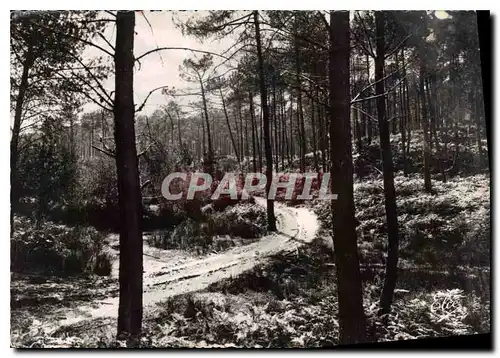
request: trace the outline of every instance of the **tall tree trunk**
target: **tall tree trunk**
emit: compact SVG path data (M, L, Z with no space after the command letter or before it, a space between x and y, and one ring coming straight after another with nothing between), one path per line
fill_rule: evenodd
M429 148L428 127L427 108L425 98L425 90L424 85L425 71L424 67L423 60L420 60L419 87L419 93L421 109L421 120L423 132L424 144L423 142L424 165L424 190L429 193L433 192L432 191L432 187L430 173L430 152Z
M12 135L10 145L11 156L10 160L11 174L10 172L11 188L11 200L10 223L10 234L13 235L13 223L14 213L18 208L19 195L18 172L19 150L19 139L21 127L22 111L28 87L28 80L29 72L34 62L33 50L31 45L29 45L25 55L23 66L23 70L17 96L14 117L14 122L12 130Z
M294 135L293 116L293 97L291 92L290 94L290 116L289 121L290 125L289 127L290 147L290 151L289 166L291 169L295 156Z
M166 111L168 118L169 116L170 124L170 140L172 147L172 149L175 145L175 129L174 120L169 111Z
M282 133L282 147L284 144L285 148L285 149L282 155L281 161L282 163L282 169L286 168L285 167L285 154L287 159L290 158L290 150L288 142L287 130L286 111L286 101L284 95L284 91L282 88L281 93L281 111Z
M256 157L257 153L257 147L256 143L257 143L256 133L255 116L253 99L253 95L251 92L249 95L250 111L250 115L252 130L252 146L253 168L255 174L257 171Z
M371 119L368 115L367 118L367 141L368 145L370 145L372 140L373 132L373 124ZM370 58L368 54L366 54L366 69L367 73L368 83L370 82ZM371 101L367 100L367 112L371 117ZM369 96L371 92L371 88L367 91L369 91L367 95Z
M404 53L404 49L402 47L401 52L401 66L403 70L402 76L404 81L400 87L399 93L401 114L400 123L400 128L402 149L403 168L403 172L404 176L408 176L408 166L406 152L406 132L408 113L409 109L405 101L405 97L406 77L406 73ZM398 68L398 63L396 65Z
M383 79L384 75L385 41L384 34L385 30L384 11L375 11L376 31L376 36L375 83L378 119L378 123L382 156L382 161L384 184L385 207L388 232L388 249L384 284L380 300L380 309L379 314L386 314L390 312L395 287L397 279L397 269L399 241L397 215L396 198L394 183L392 155L390 141L389 127L386 116L386 106L384 92L385 92Z
M237 158L238 162L240 162L240 157L238 151L237 145L233 136L233 134L231 130L230 122L226 107L225 102L221 88L220 91L221 98L224 112L228 129L235 154Z
M488 71L491 67L491 59L486 48L486 47L490 48L491 40L491 16L489 10L481 10L477 12L476 10L479 46L480 52L481 84L482 101L485 124L491 123L491 108L489 105L491 102L491 98L490 91L488 91L491 87L490 77ZM491 128L490 124L485 126L486 131L487 147L489 169L491 170L491 136L490 138ZM479 27L479 23L484 24Z
M478 148L478 153L479 167L480 171L482 169L484 165L482 145L481 140L481 129L483 125L482 126L481 115L481 106L482 104L480 100L480 96L476 93L476 96L474 97L475 113L474 113L476 125L476 140Z
M142 320L143 251L141 224L142 203L139 180L138 162L135 138L135 123L134 119L135 111L133 99L134 36L135 16L134 11L118 11L116 18L115 73L115 98L114 109L115 135L120 221L120 259L119 282L120 288L117 339L127 339L134 345L139 344L140 340Z
M259 169L262 173L263 165L262 148L264 147L263 128L264 127L263 122L263 114L262 107L259 113L259 121L260 125L257 131L257 129L256 128L256 133L258 133L257 137L258 139L257 144L258 142L258 146L257 146L259 157L258 156L259 162Z
M255 36L257 49L257 53L259 73L259 83L261 98L261 102L263 114L264 136L264 145L266 161L266 175L267 179L266 184L266 196L269 195L273 175L272 154L272 149L270 141L270 136L269 110L267 102L267 92L266 88L263 57L261 45L261 41L259 23L259 15L258 11L254 11L255 31ZM272 231L276 231L276 220L274 210L274 197L272 200L267 197L267 210L268 230Z
M321 163L323 172L326 172L327 168L326 163L326 139L325 130L322 129L327 127L324 124L324 119L323 115L324 111L322 111L322 106L318 104L317 108L317 112L319 124L320 132L320 143L321 159ZM317 89L316 94L317 98L320 99L319 92Z
M276 86L276 82L275 75L273 72L272 79L272 102L273 114L272 119L274 126L274 140L275 162L275 166L277 170L279 163L279 143L278 126L277 105Z
M201 119L202 135L202 157L205 158L206 154L206 131L205 126L206 128L203 112L202 110L200 114L201 115Z
M407 109L406 118L407 136L406 140L407 144L406 153L405 157L408 158L410 153L411 133L412 128L411 123L412 123L411 116L411 108L409 96L409 86L407 78L405 78L404 84L405 82L406 96L406 111ZM418 113L418 108L416 112Z
M312 137L312 147L313 153L314 167L316 172L319 172L319 165L317 151L317 141L316 132L315 113L315 109L314 102L315 101L311 100L311 117Z
M306 145L305 130L303 110L302 96L301 85L302 84L301 77L301 67L299 47L297 37L294 42L295 52L296 81L297 91L297 128L299 143L299 157L300 169L303 174L305 171L305 163Z
M361 281L360 275L354 211L353 186L353 172L350 118L349 60L350 50L349 11L330 11L329 55L330 127L331 179L331 188L333 193L338 195L337 200L332 200L333 232L334 252L337 271L337 288L339 310L340 337L341 343L354 343L366 341L366 319L363 311Z
M206 130L208 149L206 161L204 164L207 167L210 174L213 174L214 155L212 143L208 113L205 91L202 79L200 77L199 81L201 90L203 106L204 116L206 124Z
M442 158L443 158L443 154L441 151L439 140L437 133L436 127L437 117L436 102L433 103L431 96L431 92L436 91L435 85L431 88L429 80L427 83L427 97L429 105L431 121L432 126L430 131L434 133L433 137L435 142L436 154L438 162L440 172L441 176L443 182L446 183L446 175Z
M178 136L179 149L180 147L181 151L183 147L182 139L181 126L181 118L180 114L178 110L176 110L177 122L178 132L177 130Z

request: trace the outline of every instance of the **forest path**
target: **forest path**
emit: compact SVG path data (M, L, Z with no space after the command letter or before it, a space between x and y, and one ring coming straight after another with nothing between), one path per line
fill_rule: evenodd
M270 256L280 252L291 251L295 250L304 243L311 242L314 238L319 225L315 214L307 208L294 208L275 202L278 232L270 234L248 245L236 247L222 253L209 255L201 258L189 256L181 251L177 253L172 250L155 249L144 242L144 280L143 303L145 312L151 306L169 297L201 290L223 279L237 276L263 262ZM92 302L92 306L88 305L82 306L65 314L66 318L53 323L52 327L56 329L88 319L103 318L116 318L118 313L119 297L109 297L102 300ZM266 199L255 197L256 203L265 207ZM117 276L118 260L114 261L112 275ZM118 242L118 235L114 234L111 238L111 242Z

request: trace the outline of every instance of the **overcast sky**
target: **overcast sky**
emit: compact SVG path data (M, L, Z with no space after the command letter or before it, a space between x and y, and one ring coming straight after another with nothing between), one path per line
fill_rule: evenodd
M180 29L176 28L172 20L173 16L185 18L192 16L203 16L204 11L195 12L191 11L181 13L169 11L153 12L146 11L144 14L151 25L149 26L144 16L136 12L136 17L134 53L136 57L150 50L160 47L185 47L219 53L233 44L233 38L227 38L220 41L207 40L202 43L192 36L183 36ZM177 50L165 50L147 56L141 60L141 67L136 65L134 79L134 103L140 105L151 90L157 87L166 85L170 87L184 88L188 85L179 77L179 67L184 59L195 56L201 57L201 53L196 55L189 51ZM169 99L162 95L160 90L149 97L147 104L140 114L150 114L161 105L167 103ZM116 30L114 24L110 24L104 33L106 37L114 46ZM103 54L100 50L89 46L84 53L85 57L99 56ZM114 90L114 76L110 77L105 83L105 88L110 92ZM85 112L100 108L92 103L85 106ZM109 49L103 40L99 41L97 39L93 42ZM219 60L215 58L213 63L217 64ZM184 98L183 101L195 100ZM111 17L104 13L103 17Z

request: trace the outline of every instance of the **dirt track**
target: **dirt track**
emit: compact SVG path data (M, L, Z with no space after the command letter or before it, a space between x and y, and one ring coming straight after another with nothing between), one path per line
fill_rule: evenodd
M143 301L145 310L168 297L204 289L213 283L223 279L236 276L252 268L266 260L269 256L281 252L294 250L303 243L313 241L318 225L317 218L311 211L305 208L291 208L275 202L275 210L278 221L278 232L266 236L251 244L234 248L219 254L208 255L202 258L188 256L184 253L152 248L146 244L144 248L144 286ZM93 302L93 306L81 306L76 310L67 314L65 319L56 323L60 327L88 319L110 317L117 317L118 309L118 297L111 297L106 299ZM256 198L257 204L265 206L265 200L261 198ZM114 263L113 275L117 274L118 260ZM117 242L118 238L115 234L110 240Z

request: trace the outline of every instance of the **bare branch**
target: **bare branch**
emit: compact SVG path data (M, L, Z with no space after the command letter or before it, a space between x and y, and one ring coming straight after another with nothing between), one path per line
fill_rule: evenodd
M200 50L183 47L160 47L162 48L157 48L146 52L140 56L136 57L136 61L138 61L144 57L155 52L156 52L164 50L182 50L189 51L197 53L201 53L213 55L227 60L227 57L221 55L210 51Z
M150 91L146 97L143 102L135 112L140 112L144 107L147 101L152 94L156 91L164 88L168 88L169 87L165 85L156 88Z
M59 35L66 36L98 49L110 56L113 57L115 55L102 47L91 42L76 36L71 35L65 32L59 31L57 31L49 27L45 26L42 25L38 23L32 22L31 24L38 27Z
M102 148L97 147L93 145L92 144L92 148L93 148L104 154L113 158L117 157L116 156L114 152L110 152Z
M99 32L98 34L106 43L114 52L115 50L115 49L113 45L109 42L103 34Z
M137 154L137 158L141 157L143 155L148 151L149 151L152 145L150 144L148 147L139 153ZM148 125L149 127L149 124Z
M377 98L385 96L399 86L402 82L407 76L407 75L401 79L393 86L388 90L385 92L381 94L363 98L359 99L353 100L350 102L352 106L352 104L360 102Z

